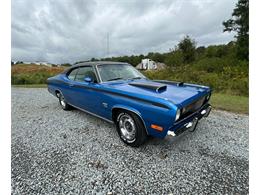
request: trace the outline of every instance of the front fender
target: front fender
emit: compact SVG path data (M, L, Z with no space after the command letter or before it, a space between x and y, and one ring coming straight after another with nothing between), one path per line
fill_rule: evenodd
M141 113L136 109L130 106L129 106L118 104L114 105L112 108L112 113L114 109L122 109L130 111L136 114L143 120Z
M145 127L147 134L152 136L160 138L164 138L166 135L170 126L173 124L172 119L175 118L175 112L177 111L173 110L163 111L159 112L159 110L154 110L154 108L148 107L147 106L148 110L144 109L140 111L137 109L127 105L117 104L112 107L112 111L117 108L124 109L132 112L138 115L141 119ZM161 132L157 131L156 130L151 128L151 124L158 124L164 128L164 131ZM154 114L157 113L158 111L158 114Z

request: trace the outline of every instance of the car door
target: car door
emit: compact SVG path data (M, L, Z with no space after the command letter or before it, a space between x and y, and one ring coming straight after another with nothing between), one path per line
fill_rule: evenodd
M64 77L63 78L66 84L66 85L63 86L62 92L66 100L69 104L77 106L77 101L78 103L77 96L77 90L74 89L74 81L77 74L79 68L74 68Z
M97 108L97 103L96 99L99 95L99 91L96 89L100 86L97 82L97 77L94 70L93 66L85 66L79 68L76 75L74 80L71 83L71 90L72 94L75 94L75 97L73 97L74 101L74 106L76 106L80 108L93 113L97 113L96 106ZM92 80L91 82L86 82L84 79L89 76Z

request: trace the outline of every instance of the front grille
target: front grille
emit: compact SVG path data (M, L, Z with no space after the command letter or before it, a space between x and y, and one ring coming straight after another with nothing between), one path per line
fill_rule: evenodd
M185 114L187 112L193 112L200 108L203 104L205 100L205 97L201 98L197 100L183 108L183 113Z
M182 113L180 119L182 119L195 112L200 108L201 108L204 103L206 103L206 98L205 96L197 100L186 106L182 109Z

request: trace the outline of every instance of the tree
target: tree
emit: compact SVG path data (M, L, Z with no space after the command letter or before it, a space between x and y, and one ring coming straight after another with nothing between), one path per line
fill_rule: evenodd
M224 28L223 32L229 32L233 31L237 32L236 38L237 40L237 56L241 59L249 59L249 0L238 0L238 2L232 14L232 18L228 20L223 22Z
M197 48L196 49L196 55L197 53L196 58L202 58L200 57L204 56L206 50L205 46L201 46Z
M181 51L183 55L183 59L185 63L189 63L195 60L196 50L196 45L195 41L190 38L189 36L185 36L179 43L177 49Z
M98 59L97 59L93 57L92 57L90 61L94 62L92 61L98 61Z
M23 64L23 61L18 61L14 64Z
M171 52L171 53L167 58L166 56L165 63L169 66L178 66L182 65L184 60L183 59L183 53L179 50L178 50Z
M61 66L69 67L72 66L70 63L65 63L61 64Z
M164 58L163 54L157 52L153 53L154 52L149 52L146 57L153 60L153 61L158 62L164 62Z

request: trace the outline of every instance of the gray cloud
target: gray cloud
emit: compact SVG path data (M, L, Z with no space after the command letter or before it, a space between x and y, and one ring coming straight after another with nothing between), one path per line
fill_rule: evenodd
M92 57L106 57L106 38L108 32L110 39L110 56L141 54L145 54L151 51L165 52L174 47L183 36L187 34L194 38L198 45L220 44L230 42L235 34L223 33L223 29L222 22L230 17L237 0L232 0L228 1L224 0L215 1L211 0L153 0L123 0L119 1L109 0L28 0L12 0L12 23L11 27L12 37L12 60L34 61L39 60L57 63L85 60Z

